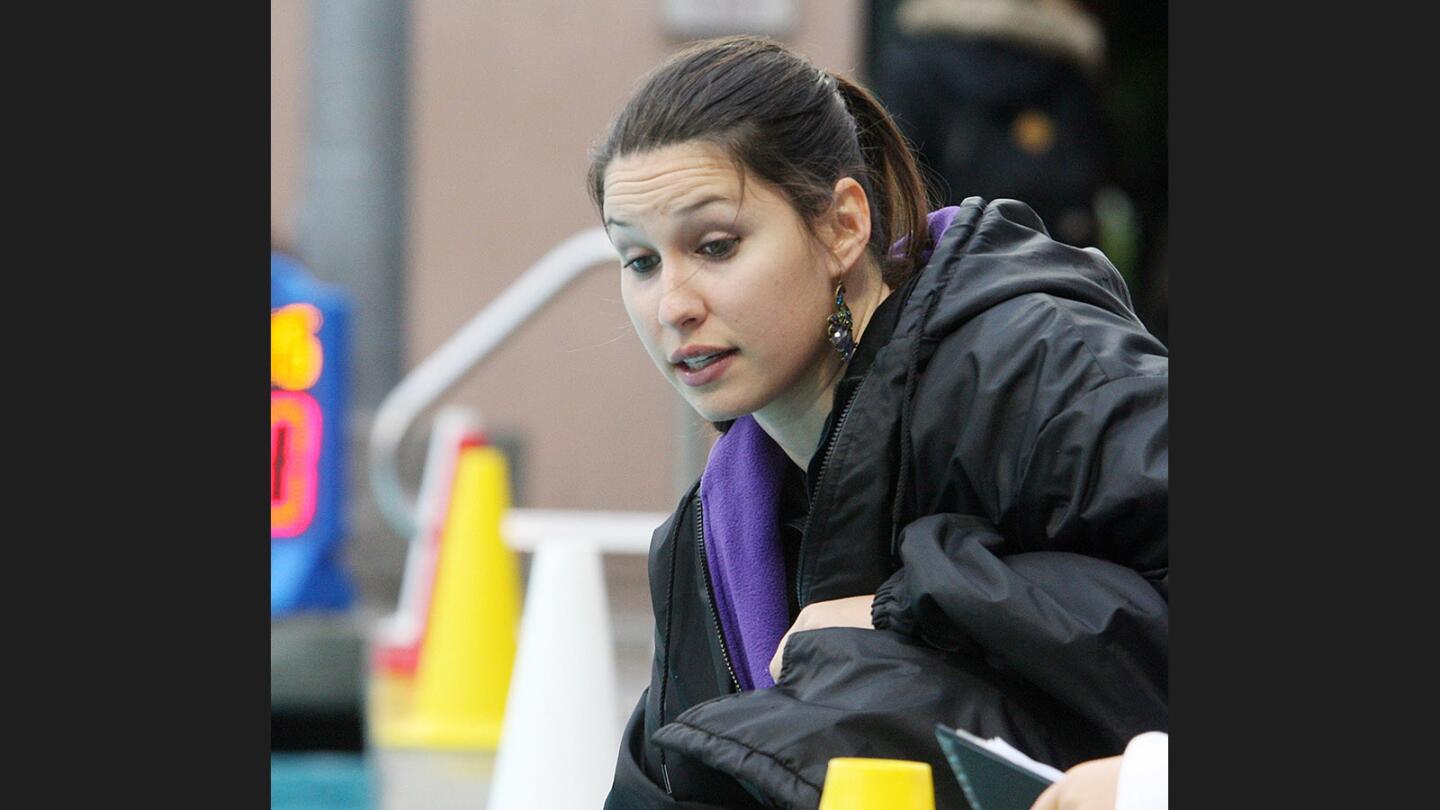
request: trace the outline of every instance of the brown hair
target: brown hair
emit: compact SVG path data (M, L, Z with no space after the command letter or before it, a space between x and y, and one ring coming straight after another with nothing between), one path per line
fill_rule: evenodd
M603 209L605 172L612 159L696 139L722 147L743 168L779 188L812 232L819 217L830 208L834 184L842 177L851 176L864 188L870 204L871 236L867 250L888 285L895 288L917 269L928 246L926 218L930 200L912 151L888 113L869 91L846 77L820 69L773 40L749 35L699 41L674 55L648 75L615 119L604 142L593 151L588 176L589 191L597 209ZM893 257L891 244L904 242Z

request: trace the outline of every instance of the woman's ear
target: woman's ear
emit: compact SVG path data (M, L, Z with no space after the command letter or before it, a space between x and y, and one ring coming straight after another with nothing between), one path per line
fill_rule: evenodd
M870 210L866 193L858 181L848 176L838 180L833 188L832 205L829 220L828 247L838 263L836 280L850 271L862 257L869 242L871 231Z

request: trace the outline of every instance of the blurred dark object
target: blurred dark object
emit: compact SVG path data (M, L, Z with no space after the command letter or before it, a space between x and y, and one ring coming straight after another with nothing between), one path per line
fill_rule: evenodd
M1083 4L1099 19L1107 39L1107 67L1102 77L1101 89L1106 119L1112 139L1108 175L1112 183L1124 190L1134 205L1139 231L1137 269L1131 289L1140 319L1155 336L1168 345L1168 276L1166 256L1168 219L1168 3L1143 0L1110 0Z
M1092 79L1103 59L1103 43L1097 22L1083 10L1064 4L983 0L906 0L897 9L897 30L890 40L880 43L875 72L875 88L941 183L943 202L954 205L970 195L1021 199L1037 211L1055 238L1081 247L1097 242L1093 200L1102 182L1104 136L1099 98Z
M270 678L271 751L323 750L358 751L364 747L362 698L364 681L363 658L365 633L371 619L358 613L303 613L271 621Z
M360 752L365 750L363 719L358 711L345 712L271 713L271 751L315 751Z
M1162 3L1082 3L1063 0L875 0L871 5L869 80L916 148L945 205L973 196L1019 198L1037 211L1053 237L1071 245L1100 247L1125 277L1143 323L1165 342L1167 301L1162 251L1166 204L1166 5Z

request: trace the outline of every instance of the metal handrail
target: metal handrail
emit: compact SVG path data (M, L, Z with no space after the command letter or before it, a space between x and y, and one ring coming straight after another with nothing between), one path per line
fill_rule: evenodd
M506 545L514 551L534 552L541 542L565 541L587 543L606 553L644 555L648 553L655 528L665 522L671 514L660 512L615 511L588 511L568 509L538 509L510 508L503 521L502 535Z
M403 538L409 540L416 530L416 496L401 483L397 463L400 444L417 417L450 390L524 322L585 271L601 263L614 261L617 257L603 228L595 227L572 235L546 254L405 377L381 402L370 430L370 483L382 515Z

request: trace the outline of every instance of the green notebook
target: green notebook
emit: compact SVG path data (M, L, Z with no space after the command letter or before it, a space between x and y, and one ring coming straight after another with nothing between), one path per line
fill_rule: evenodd
M970 805L973 810L1028 810L1043 790L1063 775L1060 771L1031 759L999 739L985 740L962 729L952 729L936 723L936 737Z

